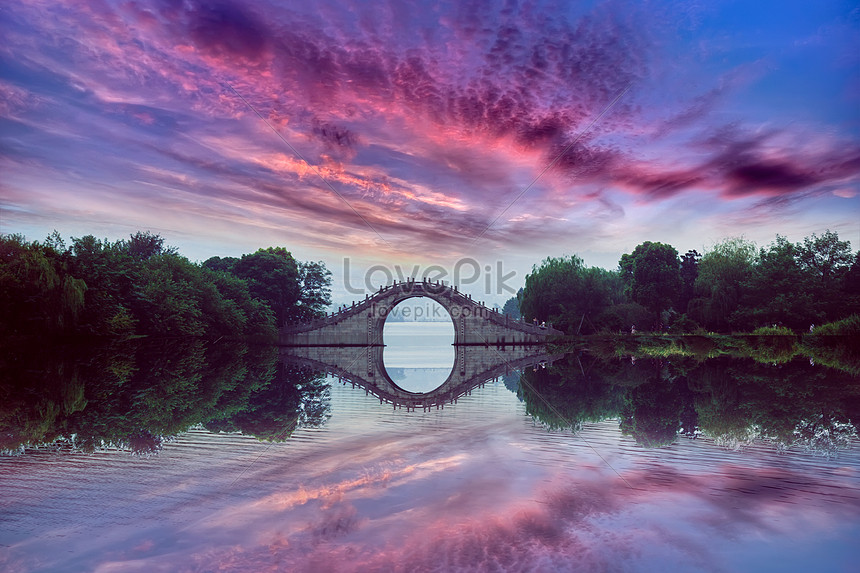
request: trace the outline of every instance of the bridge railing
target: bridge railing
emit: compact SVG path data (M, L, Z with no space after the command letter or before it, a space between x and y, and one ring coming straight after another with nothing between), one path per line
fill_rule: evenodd
M455 293L457 289L443 283L424 280L418 281L395 282L389 285L382 286L372 295L366 295L365 299L355 302L351 306L344 305L334 312L325 316L304 323L284 326L282 330L293 333L303 332L316 329L324 326L337 324L341 321L365 310L376 302L383 295L395 289L401 292L414 290L416 285L422 285L421 289L425 289L429 286L442 289L441 292L449 291Z
M430 281L426 280L420 281L411 280L383 286L373 295L366 295L365 299L340 307L337 311L304 323L284 326L281 331L288 333L298 333L310 331L326 326L334 325L344 320L362 312L373 305L384 295L393 290L404 292L427 291L428 287L434 289L442 289L436 294L442 294L452 301L461 305L479 309L481 316L496 324L531 334L542 335L560 335L564 333L553 328L551 323L547 325L532 323L505 315L494 308L487 307L483 302L473 300L470 296L458 291L456 286L446 285L437 281Z

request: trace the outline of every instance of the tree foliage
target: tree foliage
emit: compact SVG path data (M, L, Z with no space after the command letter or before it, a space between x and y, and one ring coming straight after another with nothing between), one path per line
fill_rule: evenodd
M255 298L266 303L275 315L276 324L280 325L309 320L322 314L330 302L331 273L322 262L300 262L295 260L290 252L282 247L269 247L243 256L239 259L212 257L202 264L209 269L223 271L241 279L247 283L251 293Z
M815 294L811 288L811 275L800 265L798 248L784 237L778 235L776 239L768 248L759 250L758 258L747 278L740 283L741 296L737 311L729 318L734 326L750 330L761 325L780 323L795 329L802 329L810 324L823 320L824 316L816 307Z
M702 256L695 250L689 250L681 257L680 264L681 289L679 295L677 309L681 312L686 312L690 301L692 300L695 294L695 284L699 273L698 266Z
M129 239L114 242L89 235L72 239L69 247L55 231L45 242L28 242L20 235L0 236L0 311L0 334L33 335L124 335L139 334L170 336L260 336L273 339L277 324L305 319L318 315L330 301L330 272L319 262L299 263L283 248L268 248L240 258L213 258L202 265L191 262L171 247L165 247L163 237L147 232L134 233Z
M677 250L670 245L646 241L635 248L632 254L623 256L620 266L624 269L629 282L630 293L632 300L651 310L656 316L656 325L661 324L661 315L663 311L673 307L677 300L681 286L680 265Z
M580 332L587 333L594 330L594 319L620 295L620 286L616 274L597 267L586 267L580 258L574 255L569 257L547 258L526 277L526 284L519 298L519 307L524 319L550 322L567 332Z
M807 330L811 325L835 321L860 312L860 253L852 253L849 241L840 241L836 232L826 231L820 236L813 235L796 244L779 235L765 248L758 249L755 244L741 237L729 238L719 242L702 255L690 249L680 258L674 246L646 241L622 256L616 272L586 267L580 257L547 258L526 277L526 286L518 296L519 305L525 319L552 322L568 334L587 334L600 331L617 332L643 331L660 327L676 333L688 333L700 328L718 332L752 331L759 327L778 325L798 331Z
M512 297L506 301L502 309L502 314L509 316L514 319L519 320L522 316L520 311L519 300L517 296ZM518 296L521 296L523 289L521 288L518 293Z
M750 277L754 268L756 249L753 243L742 238L731 238L718 243L709 251L703 255L699 265L695 286L698 296L690 302L689 315L700 324L706 324L716 330L727 330L731 324L730 317L740 304L743 291L743 285Z

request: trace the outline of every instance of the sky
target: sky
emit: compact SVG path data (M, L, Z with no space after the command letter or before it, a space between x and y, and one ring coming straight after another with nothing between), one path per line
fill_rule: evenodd
M0 7L0 232L42 239L55 229L65 237L91 234L116 240L143 229L158 233L192 260L239 255L267 246L286 246L299 260L322 260L333 272L335 302L354 300L375 264L377 284L397 270L442 266L452 281L457 261L468 260L469 289L501 304L534 264L548 256L579 254L587 264L614 269L620 256L645 240L703 252L723 238L742 235L764 246L779 233L794 241L829 229L860 246L860 7L851 2L433 2L179 2L34 0Z

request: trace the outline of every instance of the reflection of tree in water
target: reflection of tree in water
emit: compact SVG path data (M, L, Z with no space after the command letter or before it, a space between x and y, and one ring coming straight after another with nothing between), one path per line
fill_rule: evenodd
M394 381L401 381L406 379L406 369L399 367L386 367L386 371L393 382Z
M95 347L63 346L49 348L5 347L0 359L4 376L0 383L0 448L14 451L25 446L50 443L59 440L85 452L108 446L126 448L143 455L159 452L165 439L200 424L217 429L239 430L266 440L286 439L298 425L320 425L328 418L328 389L319 373L280 365L276 347L225 344L211 345L197 339L112 342Z
M86 452L112 445L144 454L157 453L166 439L199 424L213 431L239 431L267 440L286 440L297 427L323 425L330 415L329 389L320 373L279 361L276 347L208 343L193 339L114 342L93 347L71 346L39 347L4 344L0 357L0 449L11 450L60 440ZM670 444L680 432L692 437L700 433L729 448L739 448L756 440L767 440L782 448L797 448L829 455L848 445L860 426L860 380L849 373L814 365L805 357L775 364L722 357L697 362L694 358L600 360L586 354L570 354L546 368L525 369L515 387L528 413L550 429L579 428L585 423L618 418L622 430L647 447Z
M515 370L511 372L502 376L503 383L506 388L518 396L519 400L523 402L523 399L519 392L520 386L521 373Z
M156 435L146 429L142 429L137 432L130 435L124 445L134 453L139 456L148 456L156 454L161 451L165 442L170 441L171 437L167 436Z
M657 362L654 375L648 382L637 386L630 391L628 403L621 413L620 428L625 435L631 435L640 444L646 447L656 447L672 444L682 427L681 417L688 403L689 392L684 380L670 379L667 369L657 361L653 362Z
M782 448L800 447L831 455L839 446L839 436L845 434L844 424L853 422L852 431L855 435L860 421L860 380L846 373L813 365L803 358L782 364L770 365L750 361L742 364L737 361L722 359L715 362L721 368L722 384L720 388L710 389L710 394L725 402L733 401L733 424L737 427L746 426L755 437L771 440ZM809 432L803 428L815 428L819 440L808 439ZM830 444L826 443L826 435L831 437ZM718 417L726 417L721 411Z
M521 375L518 395L525 401L527 413L551 429L579 429L583 422L594 422L609 418L617 417L627 398L627 388L616 383L620 372L628 370L628 364L622 361L608 362L594 369L595 360L587 359L584 363L579 355L569 354L546 368L526 369Z
M249 396L246 407L241 410L221 418L214 419L205 424L206 428L212 431L239 431L267 441L282 441L287 439L298 426L317 427L323 425L330 416L329 387L323 376L311 370L292 364L279 362L276 366L275 375L267 385Z
M842 417L838 417L829 412L828 414L822 414L816 419L805 419L796 426L793 433L793 440L789 446L798 446L806 450L829 456L835 455L839 450L849 447L852 439L857 436L857 428Z
M525 401L527 412L550 429L579 428L585 423L618 418L621 430L646 448L671 444L680 433L693 438L701 433L723 446L737 449L758 440L770 441L781 449L798 448L828 455L848 446L860 423L860 380L846 373L813 365L805 358L779 364L763 364L750 359L717 358L699 362L690 358L667 360L598 360L585 354L571 354L546 369L526 370L522 376L518 395Z

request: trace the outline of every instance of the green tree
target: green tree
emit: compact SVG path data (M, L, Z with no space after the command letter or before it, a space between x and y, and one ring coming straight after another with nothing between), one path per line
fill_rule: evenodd
M519 297L519 307L525 319L551 322L562 330L571 334L593 331L595 318L613 302L613 295L618 292L616 274L599 268L587 268L577 255L566 257L545 259L539 267L535 266L532 273L526 276L525 287Z
M138 232L131 235L129 240L125 242L125 247L131 257L138 259L148 259L157 255L170 254L176 254L177 250L172 247L164 247L164 238L156 234L147 231L145 232Z
M688 305L695 295L695 283L698 276L698 266L702 256L695 250L690 250L682 256L680 264L681 288L678 300L678 311L686 314Z
M0 294L4 294L0 309L0 332L33 335L124 335L136 334L222 337L254 335L275 338L274 316L268 304L252 297L248 283L238 277L192 263L171 247L165 247L163 238L147 232L132 234L129 239L112 242L89 235L73 239L68 249L56 231L42 243L29 243L19 236L0 236ZM327 303L328 272L320 262L302 265L301 301L307 305L300 310L310 316Z
M676 249L670 245L646 241L636 247L631 254L622 256L619 266L623 275L629 281L631 298L654 313L656 318L656 325L660 325L662 312L671 308L676 304L681 285L680 265Z
M203 262L202 266L213 271L221 271L229 273L233 273L234 268L239 259L235 257L224 257L214 256Z
M840 288L843 298L843 303L841 307L841 314L847 317L854 314L860 314L860 250L855 255L852 263L848 270L843 274Z
M330 302L330 294L331 274L322 262L297 262L288 250L282 247L269 247L243 256L234 262L229 259L209 259L205 264L206 268L227 270L248 283L251 295L268 305L275 315L276 324L281 325L308 320L323 313L325 308Z
M851 250L850 242L840 240L836 232L826 230L820 237L815 234L804 239L802 246L798 246L798 257L801 266L810 273L814 280L811 286L813 295L818 302L819 311L827 321L846 317L851 312L846 307L846 299L840 291L844 284L842 278L849 274L855 258Z
M0 236L0 333L13 334L57 334L70 331L76 327L79 316L84 306L87 285L69 272L67 256L61 239L56 232L43 244L29 243L20 235Z
M183 257L175 255L159 255L146 260L138 271L139 288L133 301L132 312L147 332L157 334L195 336L205 335L207 318L203 313L201 306L201 297L207 290L200 269Z
M291 254L283 248L271 248L260 249L254 253L245 255L236 263L233 272L248 283L251 294L269 305L275 315L277 325L282 325L297 319L295 310L301 294L298 266Z
M330 287L331 283L331 272L325 266L323 262L299 262L298 267L301 292L299 300L298 318L306 321L325 315L325 310L331 303Z
M853 258L849 241L840 241L837 233L827 230L820 237L815 234L805 238L802 246L798 248L799 258L802 264L807 268L828 288L835 282L842 273L846 272L853 262Z
M766 249L761 249L757 261L748 277L741 285L742 298L739 307L732 316L732 324L748 330L764 325L780 323L795 329L803 329L811 323L820 321L823 317L815 308L816 304L811 288L811 274L800 265L798 248L784 237L777 235L776 240Z
M522 295L523 290L522 288L518 290L518 295L507 300L504 305L502 311L503 314L509 316L514 319L518 320L522 317L520 310L518 296Z
M608 332L630 332L632 327L644 325L649 323L652 315L650 311L638 303L628 302L629 303L613 304L598 316L597 323L599 329Z
M730 317L739 306L742 296L744 282L748 280L753 272L756 255L755 244L742 238L728 238L717 244L709 251L703 255L698 268L699 272L696 282L697 297L690 302L688 313L692 319L712 330L728 330L731 324Z
M83 333L102 335L123 335L133 333L136 322L130 307L137 289L143 287L138 276L139 267L130 255L124 241L111 242L107 239L100 240L90 234L80 238L72 238L69 263L71 274L84 281L87 286L85 305L80 320L80 329Z

